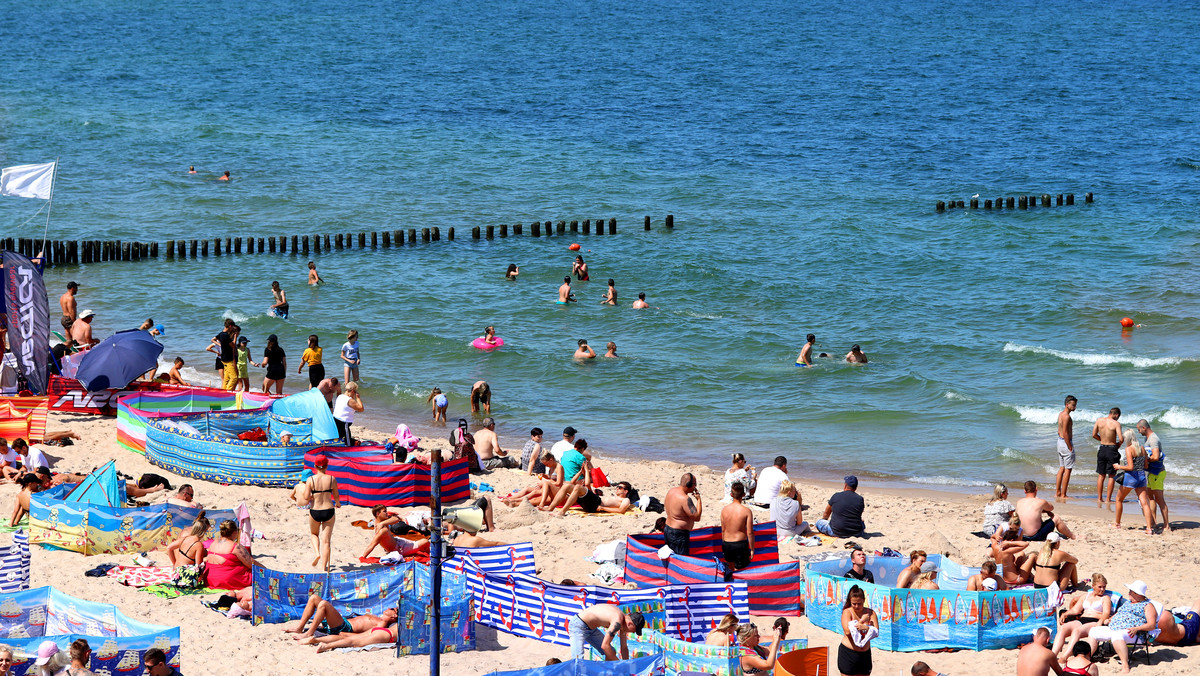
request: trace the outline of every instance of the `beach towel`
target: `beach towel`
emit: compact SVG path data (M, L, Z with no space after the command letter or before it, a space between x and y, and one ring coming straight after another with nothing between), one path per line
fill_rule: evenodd
M395 436L399 446L407 449L410 453L416 451L419 443L419 438L415 436L406 424L401 423L397 426Z
M117 566L107 571L106 576L111 578L127 586L138 587L147 587L153 585L169 583L173 582L175 578L175 569L170 566Z
M139 589L140 591L147 592L159 597L170 599L186 596L214 594L220 594L225 593L225 590L204 587L187 589L178 587L173 584L167 583L146 586Z
M26 515L14 526L7 522L3 522L0 526L0 533L11 533L24 528L28 527L28 515Z

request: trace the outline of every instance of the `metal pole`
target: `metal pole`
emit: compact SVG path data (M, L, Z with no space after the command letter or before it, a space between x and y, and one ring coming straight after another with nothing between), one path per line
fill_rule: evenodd
M431 496L430 500L431 522L430 554L431 594L430 672L430 676L440 676L440 633L442 564L445 544L442 539L442 525L440 485L441 463L440 450L436 448L431 452ZM400 653L399 634L397 634L396 654L398 658Z

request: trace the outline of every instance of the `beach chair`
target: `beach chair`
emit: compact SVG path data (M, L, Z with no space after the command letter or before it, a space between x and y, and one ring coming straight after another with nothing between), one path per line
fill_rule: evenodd
M1128 650L1130 666L1136 661L1139 654L1143 657L1148 666L1151 662L1151 652L1159 633L1158 629L1138 631L1134 635L1134 640L1126 643ZM1112 646L1110 641L1099 641L1094 661L1106 661L1115 655L1115 650ZM1118 593L1110 592L1113 604L1113 614L1127 600ZM1150 602L1160 615L1164 611L1164 603L1151 599Z

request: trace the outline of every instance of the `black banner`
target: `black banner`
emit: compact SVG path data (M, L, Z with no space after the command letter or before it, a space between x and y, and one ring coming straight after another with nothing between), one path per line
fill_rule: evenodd
M19 370L26 379L32 392L38 396L47 392L49 349L49 314L47 298L42 274L28 258L7 250L2 252L4 291L9 345L17 360Z

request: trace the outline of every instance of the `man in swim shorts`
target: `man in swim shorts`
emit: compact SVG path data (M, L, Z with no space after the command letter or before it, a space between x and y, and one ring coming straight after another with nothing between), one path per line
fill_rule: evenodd
M558 293L558 299L556 302L559 304L566 304L570 302L575 302L576 300L571 290L571 280L570 276L565 276L563 283L559 288Z
M1164 486L1166 474L1164 462L1165 458L1159 437L1150 427L1146 419L1142 419L1137 422L1137 431L1145 438L1144 447L1147 457L1146 471L1147 475L1147 485L1151 495L1152 522L1155 508L1161 511L1163 523L1163 532L1170 532L1171 528L1164 493Z
M1057 450L1059 462L1059 466L1056 476L1056 498L1068 498L1067 491L1072 471L1074 467L1076 458L1073 443L1073 420L1070 415L1077 408L1077 399L1073 396L1066 396L1064 404L1064 410L1059 413L1057 424Z
M816 339L815 334L809 333L806 338L806 343L802 348L796 362L796 366L807 367L812 365L812 350Z
M685 555L690 555L690 534L696 521L701 518L703 505L695 477L690 473L685 473L681 478L679 485L669 490L665 499L666 524L664 530L665 543L674 553Z
M284 632L297 634L295 638L299 640L313 637L316 631L334 635L345 633L368 631L370 627L380 625L389 615L395 621L395 608L385 610L382 617L368 614L347 618L343 616L333 604L314 594L309 597L305 609L296 625L284 629ZM313 624L304 630L311 618Z
M1159 635L1155 640L1159 643L1183 646L1196 645L1198 636L1200 632L1200 599L1188 609L1165 610L1159 615L1157 625L1160 631Z
M1118 420L1121 414L1120 408L1113 407L1108 415L1097 420L1094 425L1092 438L1100 442L1097 457L1097 482L1098 504L1106 502L1103 487L1107 476L1107 502L1112 503L1112 497L1115 485L1115 471L1114 464L1121 462L1119 450L1122 440L1122 431Z
M1015 506L1016 513L1020 520L1022 539L1026 541L1045 541L1050 533L1056 530L1064 537L1074 540L1074 535L1059 516L1053 515L1054 505L1037 496L1037 483L1031 480L1024 483L1025 497L1019 500ZM1049 517L1043 520L1043 513Z
M475 439L475 449L483 468L490 470L502 468L518 468L518 460L500 447L498 437L494 431L495 423L494 418L488 417L483 419L481 428L474 433Z
M754 555L753 536L754 519L751 510L743 504L745 493L745 486L740 482L734 482L730 488L731 503L722 509L720 515L723 558L732 571L744 569L749 565Z

